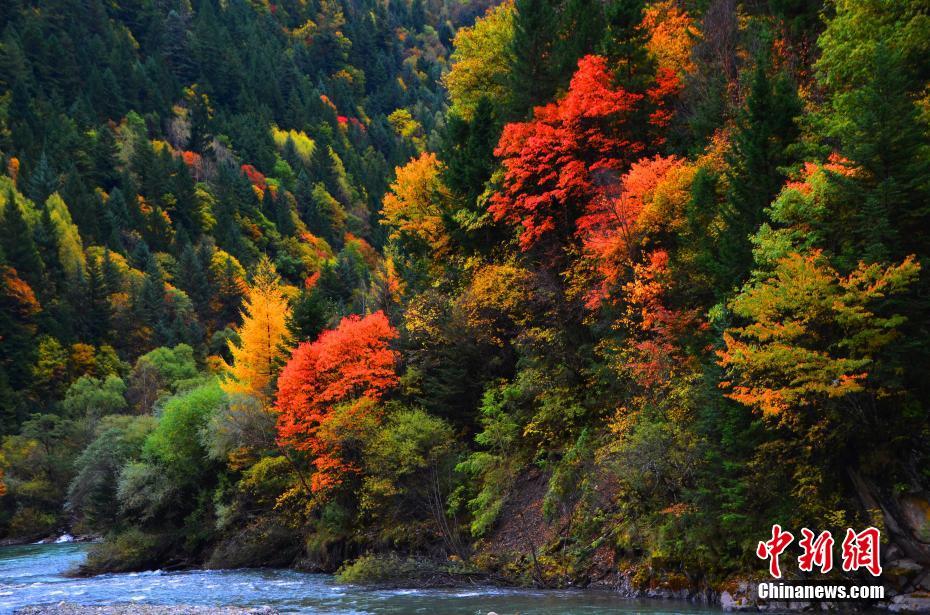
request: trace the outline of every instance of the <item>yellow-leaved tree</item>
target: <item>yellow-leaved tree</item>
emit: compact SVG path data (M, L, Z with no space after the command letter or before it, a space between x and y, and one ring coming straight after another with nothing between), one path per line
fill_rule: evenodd
M263 257L258 263L252 282L245 295L242 313L243 321L238 330L239 342L229 341L229 349L233 358L232 365L228 365L222 388L230 395L247 395L259 401L263 407L267 407L271 395L274 376L286 357L287 351L284 344L287 333L286 324L289 308L281 281L272 263L267 257Z

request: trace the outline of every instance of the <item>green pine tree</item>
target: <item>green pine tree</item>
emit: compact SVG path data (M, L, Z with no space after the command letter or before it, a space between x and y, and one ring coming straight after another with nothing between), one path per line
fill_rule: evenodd
M8 191L0 222L0 242L8 264L16 270L18 274L34 288L38 288L42 282L44 271L44 267L37 247L33 238L33 233L24 217L20 204L16 201L14 192L12 188Z

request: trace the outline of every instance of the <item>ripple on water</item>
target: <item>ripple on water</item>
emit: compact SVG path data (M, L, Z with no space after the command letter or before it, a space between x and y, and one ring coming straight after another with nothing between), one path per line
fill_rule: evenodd
M160 570L143 573L101 575L90 579L71 579L63 574L82 561L87 545L69 544L0 548L0 615L4 615L26 604L58 603L61 599L88 604L134 603L255 606L269 604L285 613L302 613L350 615L395 615L417 613L452 615L482 615L492 611L505 615L602 615L665 615L683 613L690 615L719 615L719 611L665 602L627 602L605 592L552 592L473 587L440 590L412 589L393 590L369 589L337 583L330 576L286 570L236 570L167 572Z

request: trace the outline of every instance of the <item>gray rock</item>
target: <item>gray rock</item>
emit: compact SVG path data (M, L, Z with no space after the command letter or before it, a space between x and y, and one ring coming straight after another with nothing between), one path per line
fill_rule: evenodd
M893 612L908 613L930 613L930 594L923 592L916 592L914 593L897 595L893 598L887 609Z

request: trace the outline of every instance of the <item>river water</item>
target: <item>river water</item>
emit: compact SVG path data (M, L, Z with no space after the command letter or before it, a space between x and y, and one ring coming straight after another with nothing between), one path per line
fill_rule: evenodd
M6 614L21 606L65 601L89 605L134 602L167 605L219 605L248 606L271 605L283 613L374 614L484 615L490 611L503 615L557 615L628 614L661 615L681 613L691 615L719 615L720 611L676 602L625 600L609 592L593 591L543 591L478 587L447 590L378 590L341 584L328 575L304 573L281 569L161 572L113 574L81 579L69 578L64 573L83 561L87 546L73 543L8 547L0 548L0 613Z

